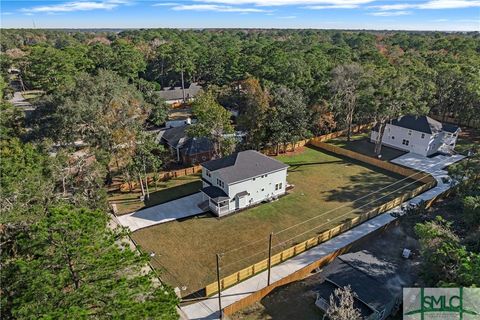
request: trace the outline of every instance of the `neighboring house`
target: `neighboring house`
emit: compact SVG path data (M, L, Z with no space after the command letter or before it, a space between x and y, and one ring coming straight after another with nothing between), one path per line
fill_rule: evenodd
M165 100L167 104L174 105L178 105L192 100L197 95L201 92L201 86L196 83L191 83L189 86L185 88L185 101L183 101L184 96L183 95L183 91L181 87L176 87L164 88L160 91L158 91L159 95Z
M385 130L382 139L382 144L391 147L425 156L429 156L438 152L450 154L453 153L458 135L461 130L458 126L449 124L443 124L427 116L416 116L406 115L392 120L386 124ZM374 143L378 136L378 125L372 129L370 140Z
M160 131L157 138L158 142L168 146L177 162L189 165L198 164L212 159L214 152L214 147L212 142L207 138L192 138L187 135L187 129L190 125L185 125L181 126L169 128Z
M227 214L259 203L263 201L269 201L277 198L286 193L287 182L286 179L288 165L252 150L248 150L232 154L223 158L209 161L202 164L202 174L203 186L202 190L204 201L208 201L208 205L212 212L219 216L223 216Z
M357 296L354 302L354 306L360 310L363 319L382 320L398 310L402 300L402 282L397 275L397 265L378 258L368 251L365 250L356 252L345 254L338 257L332 262L322 269L323 282L317 287L317 296L315 304L324 312L328 309L330 297L336 288L342 288L346 286L350 286L352 290Z

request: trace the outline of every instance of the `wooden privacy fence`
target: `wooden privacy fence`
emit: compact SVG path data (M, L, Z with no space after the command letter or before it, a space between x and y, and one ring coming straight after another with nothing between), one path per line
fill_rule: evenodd
M199 165L195 165L197 166L194 166L182 169L164 172L161 172L157 177L159 181L166 180L183 176L195 174L201 172L201 166ZM133 189L137 188L138 182L136 181L128 183L128 182L120 184L120 191L122 192L126 192L130 191L130 188ZM154 182L154 177L149 177L147 178L149 185Z
M436 185L436 180L428 174L366 156L361 154L324 143L315 139L311 139L310 144L336 154L354 159L398 174L424 183L424 184L398 197L364 213L322 233L318 235L286 249L276 254L271 256L271 266L278 264L324 242L325 242L342 233L378 215L396 207L407 200L412 198L422 193ZM247 279L267 269L268 267L268 258L225 277L220 280L220 291ZM206 295L209 296L218 292L218 283L214 282L205 287ZM329 137L327 140L333 138Z
M312 138L310 145L314 146L341 156L347 157L385 170L407 177L410 177L423 183L429 183L435 181L433 177L428 174L421 172L395 164L390 162L384 161L377 159L345 149L313 139Z
M286 144L283 149L286 150L292 149L294 147L301 147L311 143L313 140L322 142L342 136L346 135L348 130L342 130L323 135L312 138L299 141L294 144L290 143ZM351 131L353 135L354 134L362 132L373 127L373 123L368 123L370 124L365 124L353 126ZM261 150L262 154L271 155L277 154L274 146Z

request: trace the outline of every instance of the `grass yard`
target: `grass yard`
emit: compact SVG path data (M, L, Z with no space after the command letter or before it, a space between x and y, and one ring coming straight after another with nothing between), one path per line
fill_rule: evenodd
M109 201L112 203L116 203L119 215L126 214L144 208L174 200L197 192L201 189L202 185L200 178L200 175L189 175L168 180L163 182L159 182L157 187L153 186L149 186L150 194L150 199L143 202L138 199L141 195L141 190L137 189L130 193L122 192L114 192L109 195Z
M364 133L351 136L351 141L347 141L346 137L341 137L327 141L327 142L336 146L340 147L363 154L371 157L378 158L374 152L374 143L369 142L370 132ZM382 146L381 155L382 155L381 160L389 161L402 155L408 152L399 150L385 146Z
M480 145L480 129L468 128L462 128L462 130L459 135L456 145L455 149L457 152L462 154L467 155L469 150Z
M226 276L259 261L267 256L268 237L271 232L277 232L288 227L292 228L275 236L273 242L273 253L279 252L295 243L303 241L369 209L388 201L420 185L411 181L401 181L401 177L310 148L304 148L302 152L278 157L278 159L290 165L287 181L295 186L291 192L277 201L265 204L219 219L207 214L203 216L166 223L134 232L133 237L145 250L157 254L151 263L160 270L164 270L162 277L173 286L186 287L183 295L194 292L215 281L215 254L235 249L222 257L222 276ZM308 219L312 219L305 223L291 227ZM351 211L362 206L361 210ZM406 188L398 190L402 185Z

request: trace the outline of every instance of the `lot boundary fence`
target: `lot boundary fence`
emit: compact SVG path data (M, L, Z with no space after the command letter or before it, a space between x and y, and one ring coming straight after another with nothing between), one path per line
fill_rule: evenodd
M183 176L192 175L201 172L201 166L199 165L194 166L177 170L162 172L157 176L158 181L162 181ZM129 192L132 188L132 190L138 187L138 181L133 181L129 183L127 182L121 184L119 188L121 192ZM150 185L154 183L154 177L150 176L148 178L148 184Z
M412 179L423 183L422 185L396 198L346 221L324 232L319 235L292 246L276 254L271 256L271 266L281 263L305 251L331 239L336 236L368 220L381 214L422 193L436 185L436 180L428 174L410 169L391 163L372 158L355 152L330 145L320 141L324 137L317 137L318 139L311 139L310 144L316 147L341 156L350 158ZM220 290L225 289L249 278L267 269L268 267L268 258L267 258L225 277L220 279ZM214 282L205 287L205 294L209 296L218 292L218 283ZM329 137L324 139L326 140L333 138Z

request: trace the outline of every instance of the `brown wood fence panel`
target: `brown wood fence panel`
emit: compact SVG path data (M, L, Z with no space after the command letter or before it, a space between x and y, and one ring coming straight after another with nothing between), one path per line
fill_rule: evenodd
M412 179L417 180L423 183L428 183L434 181L434 178L429 175L425 173L421 172L408 168L388 162L377 159L345 149L314 139L312 139L310 144L316 147L336 154L366 163L394 173L399 174L403 176L408 177L412 176Z
M195 165L197 166L194 166L182 169L169 171L165 172L161 172L158 176L158 180L162 181L183 176L195 174L201 172L201 166L199 165ZM120 185L120 191L123 192L129 192L130 190L130 185L134 190L138 185L138 181L134 181L129 183L124 183ZM148 177L148 181L149 185L150 185L155 182L153 177Z

